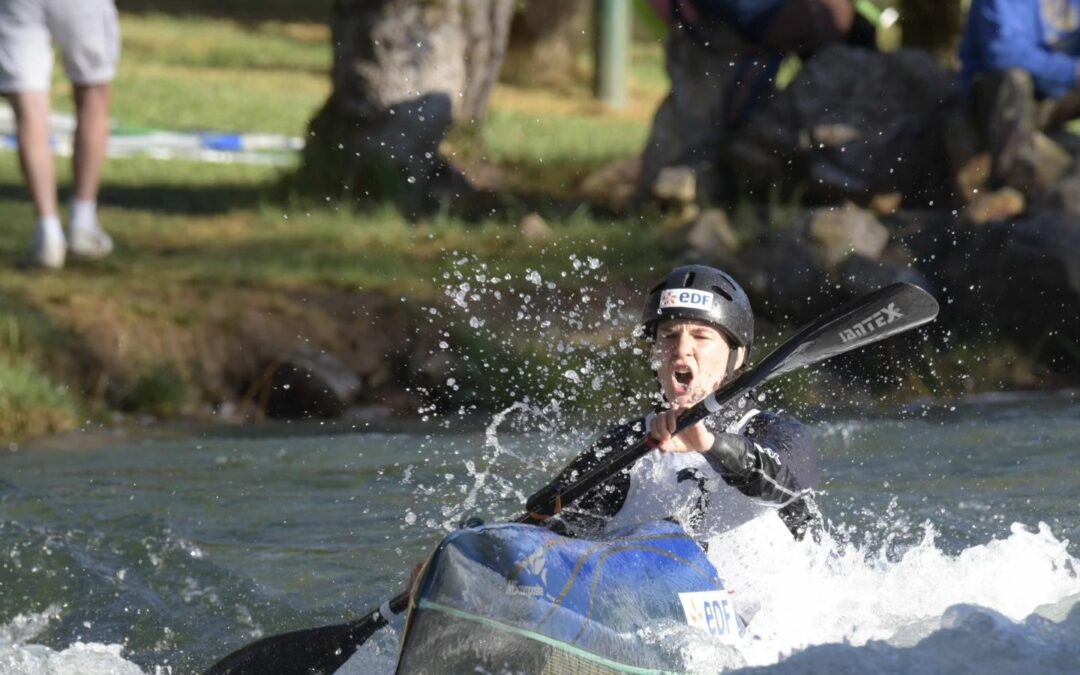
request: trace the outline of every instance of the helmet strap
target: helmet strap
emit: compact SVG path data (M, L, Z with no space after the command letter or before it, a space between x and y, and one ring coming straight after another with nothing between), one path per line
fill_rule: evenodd
M726 365L724 379L725 384L730 379L735 369L735 365L739 359L739 352L737 348L728 359Z
M748 356L748 352L741 352L745 348L741 346L737 346L729 358L726 365L724 379L725 384L729 380L735 371L741 369L741 363L738 368L736 365L740 360L741 357Z

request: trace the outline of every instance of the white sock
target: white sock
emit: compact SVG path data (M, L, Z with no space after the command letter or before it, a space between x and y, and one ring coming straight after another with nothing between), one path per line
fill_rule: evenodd
M57 215L39 217L37 223L38 230L43 240L58 240L62 241L65 239L60 219Z
M98 228L96 213L96 201L73 199L71 205L71 218L70 225L73 230L93 230Z

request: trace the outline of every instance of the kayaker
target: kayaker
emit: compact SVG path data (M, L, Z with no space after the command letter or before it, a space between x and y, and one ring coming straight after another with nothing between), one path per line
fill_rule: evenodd
M788 415L745 407L734 410L718 423L709 418L673 436L678 415L737 374L747 362L754 335L754 318L747 294L727 273L707 266L691 265L676 268L649 292L642 315L641 335L650 342L649 358L665 400L651 415L614 427L562 471L555 481L567 483L580 471L588 469L610 450L634 444L647 432L658 448L565 508L554 524L569 534L584 534L598 527L613 528L672 517L682 521L692 532L703 537L725 532L753 521L782 521L797 540L802 538L818 518L811 492L818 484L818 455L809 433L799 421Z

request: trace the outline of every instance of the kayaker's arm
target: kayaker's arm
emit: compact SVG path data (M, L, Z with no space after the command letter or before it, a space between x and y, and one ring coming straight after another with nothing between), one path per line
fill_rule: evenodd
M753 418L747 428L739 433L716 433L713 446L704 454L710 465L727 483L747 496L780 505L780 516L796 538L801 538L815 516L815 509L807 491L816 488L819 482L818 453L805 427L793 417L769 413L760 413Z

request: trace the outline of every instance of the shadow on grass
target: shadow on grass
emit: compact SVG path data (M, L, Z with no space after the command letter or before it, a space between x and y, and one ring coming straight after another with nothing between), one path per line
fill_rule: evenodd
M99 202L106 205L176 215L212 215L226 213L241 209L249 209L277 199L272 185L217 184L210 186L185 186L152 184L133 186L104 184L100 190ZM29 204L29 196L23 184L0 183L0 200L22 201Z
M124 208L141 209L163 213L186 215L209 215L225 213L241 209L253 208L262 203L274 200L272 189L264 185L217 184L212 186L196 186L150 185L132 186L102 185L99 202Z
M174 215L216 215L268 205L288 206L294 199L319 205L326 200L320 192L297 190L291 173L277 179L262 183L225 183L190 185L151 183L140 185L102 184L98 202L109 206ZM435 196L420 215L421 219L441 213L475 223L497 218L515 222L533 211L548 220L565 220L584 213L604 218L617 216L600 206L588 204L582 200L517 189L505 190L477 190L440 207ZM29 204L29 195L22 183L0 182L0 201L7 200ZM369 210L376 210L386 204L378 202L356 202L358 216ZM334 199L346 201L350 198L340 193ZM61 194L62 202L71 195Z

